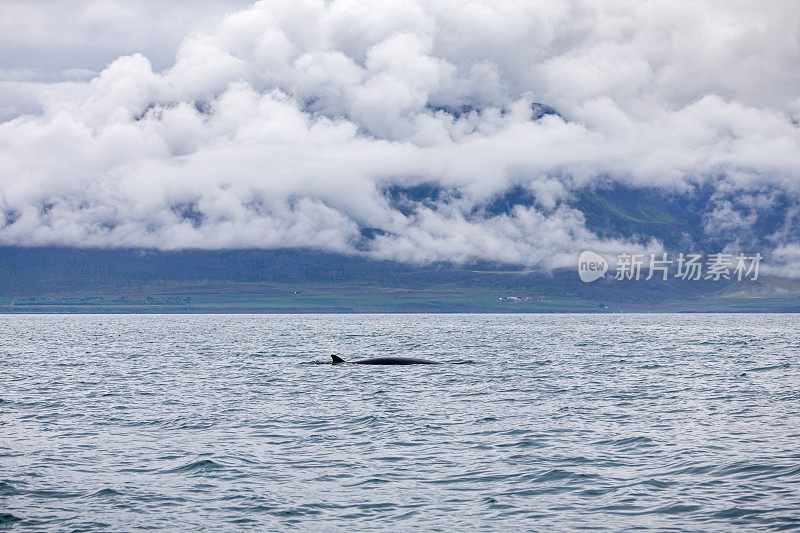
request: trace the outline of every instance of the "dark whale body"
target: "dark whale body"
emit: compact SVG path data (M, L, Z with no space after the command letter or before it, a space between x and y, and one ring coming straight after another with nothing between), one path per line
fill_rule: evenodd
M353 364L378 365L401 365L424 364L440 364L439 362L422 359L398 357L379 357L375 358L366 359L350 362ZM333 364L339 364L346 363L348 362L335 355L332 354Z

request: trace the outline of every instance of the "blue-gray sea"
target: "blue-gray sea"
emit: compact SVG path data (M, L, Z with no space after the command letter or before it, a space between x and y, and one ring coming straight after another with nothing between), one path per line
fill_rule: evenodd
M210 530L396 531L531 530L550 531L647 529L697 531L800 529L800 340L797 315L483 315L0 315L0 529L69 531ZM350 360L377 355L424 357L450 364L411 366L330 365L331 353Z

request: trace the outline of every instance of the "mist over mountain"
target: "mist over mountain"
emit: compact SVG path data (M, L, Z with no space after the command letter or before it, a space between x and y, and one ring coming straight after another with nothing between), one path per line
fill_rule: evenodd
M47 31L70 2L53 2L49 16L36 1L3 3L4 47L17 53L2 55L0 146L0 244L11 246L119 248L164 250L299 249L412 265L488 263L538 269L570 267L581 250L592 249L611 257L623 251L762 252L768 273L798 276L800 143L800 14L793 2L656 1L647 3L592 0L522 2L304 1L295 2L205 2L205 15L188 16L191 3L179 3L163 12L149 3L90 2L60 34ZM104 29L92 51L77 43L101 13ZM49 51L62 53L62 62L41 59ZM167 18L180 19L172 34ZM152 32L134 32L150 24Z

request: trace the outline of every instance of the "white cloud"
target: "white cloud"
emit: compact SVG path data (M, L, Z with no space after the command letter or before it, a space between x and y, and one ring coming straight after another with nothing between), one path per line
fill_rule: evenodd
M800 170L800 96L800 13L789 0L754 8L746 2L572 0L561 1L264 1L224 17L214 28L186 2L161 11L150 3L132 4L107 1L82 9L66 32L46 37L71 2L57 2L50 12L40 2L5 4L3 46L23 52L24 66L2 58L0 134L0 243L15 244L181 248L305 246L410 261L489 259L529 265L568 265L580 249L658 248L658 243L603 240L587 230L581 213L563 203L574 189L602 177L638 186L684 189L692 184L711 183L730 192L775 189L797 199ZM758 205L744 215L723 197L705 219L704 229L711 234L754 225ZM393 205L385 189L431 183L451 194L404 211ZM513 186L522 186L536 196L534 205L499 214L484 213L480 207ZM560 115L531 120L532 102L554 105ZM64 63L35 61L38 54L67 47ZM81 43L97 32L98 51L87 52ZM378 228L378 236L365 244L359 228ZM207 2L217 16L235 3ZM177 15L181 44L166 29ZM103 69L98 56L124 52ZM174 63L163 60L166 49L175 53Z

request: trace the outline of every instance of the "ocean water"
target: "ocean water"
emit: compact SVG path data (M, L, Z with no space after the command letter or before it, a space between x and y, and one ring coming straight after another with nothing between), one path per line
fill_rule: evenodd
M800 374L798 318L792 315L275 315L45 316L0 316L0 529L72 531L193 530L507 530L511 528L548 531L653 529L696 531L800 529ZM348 359L381 355L417 356L451 364L391 367L328 364L332 353Z

